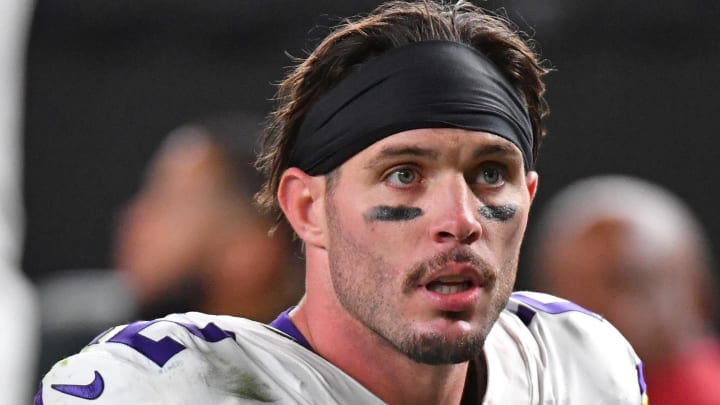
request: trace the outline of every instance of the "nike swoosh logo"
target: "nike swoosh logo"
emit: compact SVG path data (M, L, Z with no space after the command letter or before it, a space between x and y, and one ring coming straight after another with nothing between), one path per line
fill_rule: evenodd
M58 384L52 384L51 388L62 393L80 398L91 400L96 399L101 395L104 389L104 379L98 371L94 371L94 378L92 382L86 385Z

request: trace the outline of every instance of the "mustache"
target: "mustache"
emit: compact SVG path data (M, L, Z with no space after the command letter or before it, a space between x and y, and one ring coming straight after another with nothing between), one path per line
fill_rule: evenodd
M421 280L431 278L433 274L438 272L451 263L459 263L468 265L474 268L478 276L480 283L488 287L492 287L496 281L497 275L495 271L478 255L473 250L466 246L461 246L436 255L413 266L408 276L405 281L403 291L407 293L416 289Z

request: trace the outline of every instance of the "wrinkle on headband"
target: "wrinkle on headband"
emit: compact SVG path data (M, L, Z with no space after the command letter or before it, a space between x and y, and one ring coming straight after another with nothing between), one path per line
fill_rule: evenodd
M515 144L522 153L526 169L532 169L532 128L524 101L495 65L485 56L470 46L450 41L423 41L393 49L361 65L320 98L307 114L295 138L290 157L290 167L297 167L311 175L327 174L357 153L383 138L402 131L424 128L456 128L493 133Z

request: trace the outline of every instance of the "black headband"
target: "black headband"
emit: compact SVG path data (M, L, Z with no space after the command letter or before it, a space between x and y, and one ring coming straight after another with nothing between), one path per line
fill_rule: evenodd
M526 169L533 169L532 146L532 127L523 100L495 65L485 56L473 48L459 43L447 41L423 41L393 49L361 65L327 93L310 109L300 127L291 151L289 166L299 168L311 175L327 174L357 153L385 137L407 130L423 128L456 128L487 132L503 137L517 146L522 153Z

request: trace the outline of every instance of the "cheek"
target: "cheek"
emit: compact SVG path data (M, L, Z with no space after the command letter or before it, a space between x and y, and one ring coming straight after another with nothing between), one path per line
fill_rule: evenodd
M515 242L521 240L525 232L530 206L530 197L525 190L509 188L498 195L487 199L481 198L478 204L477 211L478 217L482 224L484 229L491 233L497 233L497 237L509 242Z
M484 221L483 228L489 234L487 239L495 239L499 241L508 248L519 248L524 236L528 219L526 207L517 206L515 215L509 220L500 222L498 221Z
M367 255L383 262L381 265L396 269L407 267L409 257L415 257L415 249L420 248L424 236L427 232L423 230L428 227L422 220L422 216L410 220L394 221L367 221L367 211L357 210L351 215L352 219L345 220L341 232L352 235L352 239L365 251Z

